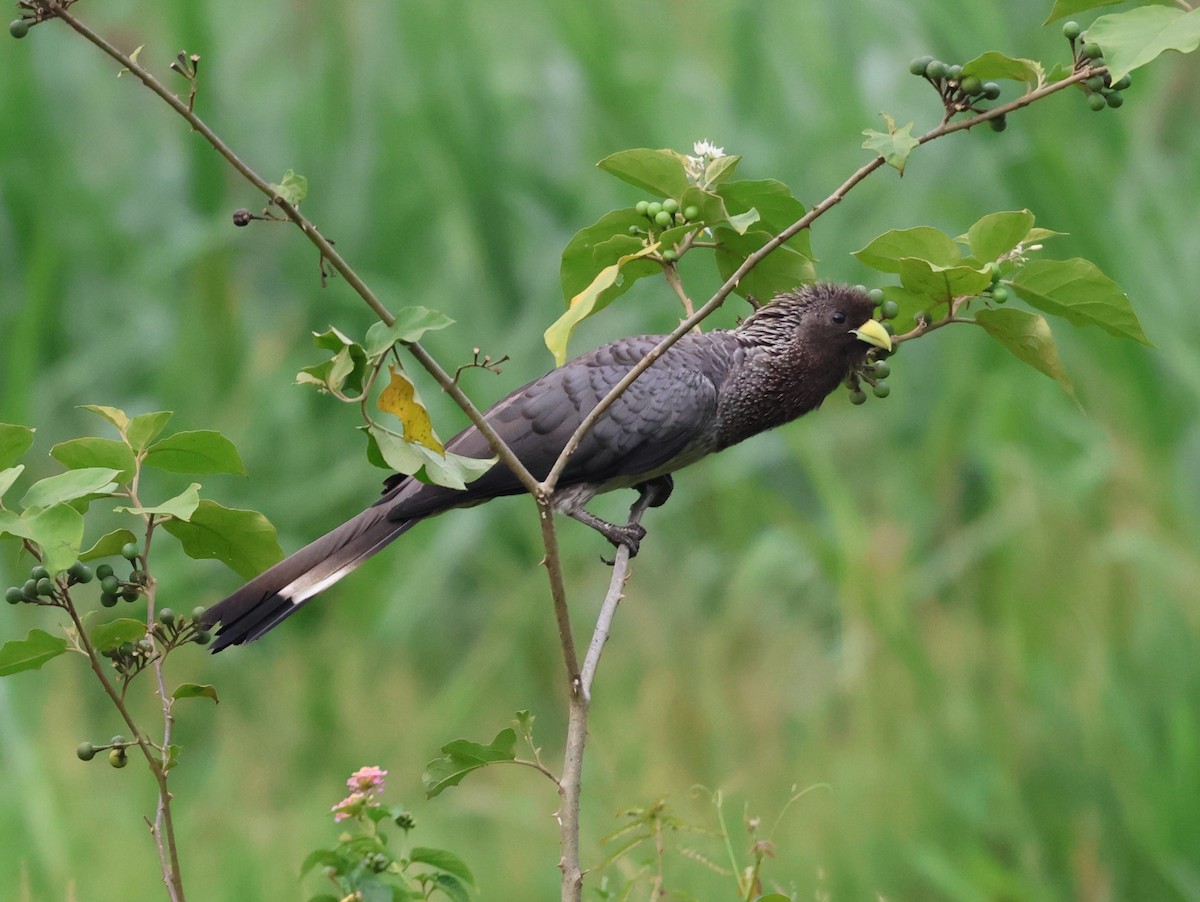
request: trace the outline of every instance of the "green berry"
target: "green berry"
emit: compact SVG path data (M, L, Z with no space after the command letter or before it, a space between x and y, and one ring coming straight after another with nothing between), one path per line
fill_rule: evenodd
M109 608L115 606L118 600L118 596L114 593L102 592L100 599L102 606Z
M661 206L663 211L672 214L676 213L680 208L679 203L673 198L665 198L662 202Z
M158 621L165 625L170 625L175 621L176 615L172 609L168 608L164 608L158 612Z
M43 566L39 565L31 569L30 578L36 581L49 578L51 573Z
M206 608L202 606L193 607L191 614L191 619L197 621L201 620L206 612Z
M128 762L128 757L124 748L114 748L109 750L108 758L110 765L115 768L124 768Z
M83 761L88 761L93 759L96 753L94 746L89 742L84 742L77 745L76 754L79 759Z
M977 76L967 76L960 81L960 89L969 96L973 96L981 94L983 89L983 83Z
M924 76L926 73L928 65L933 61L933 57L926 55L912 60L909 66L909 70L913 75Z
M655 223L659 226L664 227L670 226L673 222L673 215L665 210L660 210L653 218Z
M860 405L866 402L867 398L866 394L860 389L851 390L850 397L851 404Z
M955 81L957 81L962 77L963 66L955 64L948 67L947 74L948 79Z
M1107 103L1104 97L1099 94L1092 94L1087 97L1087 101L1090 108L1094 111L1100 111L1106 108Z
M106 563L102 563L96 567L95 572L96 577L102 581L107 577L112 576L114 572L112 566Z
M211 633L205 630L201 630L194 633L193 641L197 644L202 646L207 644L211 639Z
M673 249L669 248L662 251L660 255L665 262L675 262L678 258L678 253Z
M984 82L981 92L985 99L994 100L1000 96L1001 90L1001 86L995 82Z
M1062 25L1063 36L1069 40L1073 41L1079 38L1082 32L1082 29L1078 22L1072 21L1068 21Z
M37 581L33 579L29 579L23 584L22 589L24 597L30 601L36 601L38 596L37 587Z
M1088 77L1083 83L1088 90L1092 92L1099 92L1105 86L1103 77L1099 75Z
M137 600L140 594L136 586L126 585L122 590L120 594L123 599L128 602L133 602Z
M16 586L7 588L5 595L6 601L10 604L17 604L24 601L24 593L22 589Z
M121 644L118 650L121 657L129 657L134 653L135 647L132 642L126 642Z
M946 78L949 72L949 68L947 64L934 58L927 66L925 74L929 78L935 81Z
M111 574L104 577L100 580L100 586L103 593L115 595L120 589L120 582L116 576Z
M110 740L109 745L124 745L127 741L125 737L121 734L115 734Z
M876 307L883 303L885 298L882 289L874 288L867 292L867 296Z
M85 584L90 582L93 578L93 571L89 566L81 561L77 561L71 565L68 572L77 583Z
M893 319L899 314L899 305L896 301L886 300L880 306L880 316L884 319Z
M891 392L890 386L886 381L880 380L873 386L872 391L877 398L885 398L889 396Z
M646 215L653 220L662 210L662 203L655 201L657 202L649 202L646 211Z
M1002 114L987 121L990 129L997 133L1005 131L1007 127L1006 115Z
M644 230L640 227L636 225L630 225L627 230L628 234L635 236L643 234Z
M1124 103L1123 95L1119 90L1111 90L1105 97L1105 101L1110 108L1118 108Z
M48 578L42 578L37 580L36 587L37 594L40 596L52 596L55 587L52 580Z
M643 200L636 203L635 208L635 212L640 215L646 215L648 211L649 201Z
M17 19L10 23L9 30L12 37L18 39L24 38L28 34L29 28L29 23L24 19Z
M689 205L688 207L684 208L683 213L684 218L689 221L695 221L699 219L701 215L701 212L699 207L695 205Z
M919 324L928 324L932 321L929 312L925 310L920 310L914 313L914 321ZM895 346L892 353L896 350Z
M1008 290L1003 286L997 285L991 289L991 297L994 303L1001 304L1006 303L1009 297Z
M874 363L873 368L873 375L879 379L884 379L888 377L891 371L890 364L883 360L879 360Z
M895 336L896 332L894 325L890 322L883 322L882 324L885 331L890 336ZM894 347L893 352L894 354L895 349Z
M1095 43L1085 43L1081 50L1081 54L1086 58L1093 60L1101 58L1103 52L1099 45Z
M991 261L984 265L983 271L989 275L991 283L994 284L999 280L1001 273L998 263Z
M132 562L138 558L140 552L137 544L132 542L124 544L121 550L121 556L127 560Z
M1112 84L1112 88L1117 91L1123 91L1128 89L1132 84L1132 79L1130 75L1127 74L1120 79Z

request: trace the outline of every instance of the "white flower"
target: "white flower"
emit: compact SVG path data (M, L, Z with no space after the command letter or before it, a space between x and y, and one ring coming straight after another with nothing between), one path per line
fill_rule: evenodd
M716 159L725 156L724 148L715 146L711 141L705 139L700 141L695 142L693 148L695 154L699 157L712 159Z

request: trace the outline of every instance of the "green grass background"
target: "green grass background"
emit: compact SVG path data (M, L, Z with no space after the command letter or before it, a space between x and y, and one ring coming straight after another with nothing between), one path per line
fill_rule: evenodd
M1134 347L1093 329L1055 328L1082 405L972 329L951 329L907 347L895 362L892 398L853 409L840 391L819 413L682 473L670 505L655 511L598 677L585 782L585 861L602 858L599 838L622 825L621 809L663 798L687 822L715 826L713 809L692 787L722 788L740 854L742 808L771 825L793 787L812 787L775 828L767 878L802 900L1200 900L1200 329L1199 325L1200 75L1196 59L1172 56L1139 73L1122 110L1094 115L1072 91L1012 117L1008 132L960 134L916 153L904 178L881 171L820 222L813 239L823 278L872 282L848 254L885 230L928 223L956 235L989 210L1031 208L1042 225L1067 232L1046 253L1091 258L1128 290L1155 348ZM74 9L162 75L178 49L202 54L199 112L268 179L294 167L311 181L305 210L392 307L424 303L459 321L427 344L451 368L477 347L513 358L499 378L472 371L464 384L484 404L550 367L540 333L559 314L558 254L576 229L641 196L591 165L616 149L716 143L744 156L739 175L780 178L811 205L868 157L858 146L883 110L923 131L940 115L931 91L906 71L916 54L962 62L989 48L1054 62L1067 54L1044 0L988 4L885 0L651 3L283 2L89 0ZM321 289L314 250L288 227L232 228L231 211L263 204L177 117L67 29L48 24L0 51L0 420L37 426L32 475L52 473L51 444L102 427L76 404L176 410L177 428L220 428L238 443L251 477L210 479L210 497L267 513L290 551L372 500L381 474L366 464L354 412L290 382L316 356L308 334L332 324L361 335L372 316L340 279ZM391 770L389 797L413 807L419 844L450 847L474 865L485 899L555 898L558 884L554 789L530 770L494 768L430 803L422 799L420 769L452 737L490 738L518 708L533 709L544 754L557 767L564 724L562 674L531 502L511 499L427 522L261 643L217 656L183 652L170 661L171 679L216 683L222 700L179 705L183 762L173 779L185 878L193 900L304 899L321 885L295 878L304 855L337 835L328 813L351 769L373 763ZM146 774L75 760L77 742L106 740L121 725L77 658L0 681L0 898L119 900L160 897L153 850L140 820L154 804ZM665 285L647 282L577 334L574 349L674 324L679 313ZM191 562L164 543L157 564L163 602L180 610L217 600L238 582L217 564ZM559 530L581 638L607 585L598 537L569 521ZM667 888L707 900L735 898L732 880L673 850L665 861ZM0 639L48 625L41 612L5 609ZM445 436L464 422L431 384L424 387ZM668 843L719 855L712 837L679 832ZM716 284L710 268L685 271L697 298ZM619 886L646 857L641 851L608 875ZM0 567L5 585L22 575L8 551ZM139 685L136 706L150 722L154 705ZM600 509L617 517L628 498L609 498Z

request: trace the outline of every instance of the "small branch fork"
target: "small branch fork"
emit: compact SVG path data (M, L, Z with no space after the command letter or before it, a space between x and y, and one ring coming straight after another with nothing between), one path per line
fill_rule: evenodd
M681 285L670 282L689 314L619 381L580 423L544 480L535 478L497 434L459 386L456 378L443 369L418 342L405 343L409 352L480 430L492 449L535 499L546 553L545 558L559 638L570 687L568 730L560 792L562 899L581 900L583 875L579 851L579 806L582 767L592 683L629 571L629 551L618 547L608 591L581 668L574 642L553 516L553 497L568 461L584 437L622 393L681 338L721 307L743 278L772 252L838 204L849 191L886 163L882 155L863 164L821 202L747 258L706 303L693 311ZM22 0L21 7L36 11L38 21L55 16L118 63L179 114L198 133L276 208L295 224L320 253L323 274L326 264L339 274L385 324L392 325L395 317L315 226L246 163L193 111L196 92L196 57L181 55L178 71L190 82L187 100L180 99L143 67L68 12L75 0ZM1104 71L1103 67L1086 67L1057 82L1043 86L1015 100L957 122L944 122L920 137L917 145L974 127L1024 107ZM645 499L640 498L631 511L631 522L637 522L645 511ZM151 757L152 746L144 745L142 751Z

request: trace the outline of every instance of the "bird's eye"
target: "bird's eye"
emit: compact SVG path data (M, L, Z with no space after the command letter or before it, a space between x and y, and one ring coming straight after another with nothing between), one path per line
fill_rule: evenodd
M832 321L836 324L844 324L846 320L846 316L844 312L840 311L835 311L832 315Z

